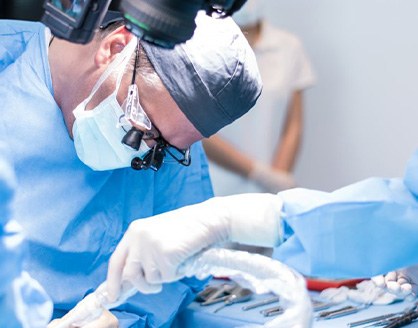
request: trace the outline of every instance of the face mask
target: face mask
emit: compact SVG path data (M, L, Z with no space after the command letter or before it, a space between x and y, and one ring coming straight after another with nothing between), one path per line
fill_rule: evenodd
M248 0L242 8L233 15L233 20L241 27L252 26L262 19L263 15L263 0Z
M132 149L120 143L126 132L126 125L130 123L125 119L125 114L117 100L117 95L125 69L137 45L137 41L134 37L119 55L115 58L102 75L94 87L90 95L74 109L73 113L76 119L73 126L73 131L74 143L77 154L81 161L94 170L101 171L127 167L131 166L131 161L134 157L138 157L142 158L151 148L142 140L138 151ZM116 86L116 90L92 110L85 110L86 106L103 83L114 71L118 71ZM144 119L143 126L150 126L149 120L144 112ZM123 126L119 123L124 120Z

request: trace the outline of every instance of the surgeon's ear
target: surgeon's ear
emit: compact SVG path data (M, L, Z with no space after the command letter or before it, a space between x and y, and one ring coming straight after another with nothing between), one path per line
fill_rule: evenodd
M129 42L134 36L123 26L121 26L113 31L102 40L101 39L100 44L95 56L95 63L98 68L103 65L107 65L113 60L114 56L121 52Z

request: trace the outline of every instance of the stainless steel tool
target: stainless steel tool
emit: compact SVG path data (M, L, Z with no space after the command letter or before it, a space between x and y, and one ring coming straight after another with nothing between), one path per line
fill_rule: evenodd
M252 309L266 305L273 304L271 303L279 302L280 298L277 296L273 296L275 297L271 297L255 302L255 303L244 306L242 308L243 311L247 311Z
M281 314L284 313L284 308L280 306L277 306L262 310L259 312L264 315L262 316L268 317Z
M201 306L205 306L210 305L221 302L225 300L233 293L235 289L237 289L241 288L241 287L235 284L224 284L217 287L217 289L208 296L207 295L206 300L200 303Z
M250 300L252 297L253 293L250 289L244 288L236 288L238 289L234 289L232 293L224 300L224 304L215 310L214 313L215 313L227 306L231 305L232 304L243 302Z
M346 306L335 310L327 311L320 312L316 318L321 320L322 319L326 319L324 320L336 318L347 315L355 313L366 308L368 306L353 306L349 305L351 306Z

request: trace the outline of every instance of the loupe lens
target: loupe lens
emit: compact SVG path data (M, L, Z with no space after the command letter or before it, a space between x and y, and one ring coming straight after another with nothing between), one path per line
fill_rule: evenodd
M131 148L138 151L139 150L142 139L144 132L134 127L132 127L126 134L122 139L122 143Z

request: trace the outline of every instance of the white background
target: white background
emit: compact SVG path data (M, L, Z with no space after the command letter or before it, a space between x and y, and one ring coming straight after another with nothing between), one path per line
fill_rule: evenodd
M302 41L314 67L317 77L317 85L305 93L305 103L306 107L304 141L295 174L301 186L329 191L370 176L382 176L389 177L402 176L406 162L418 145L418 0L266 0L266 15L274 25L297 34Z

